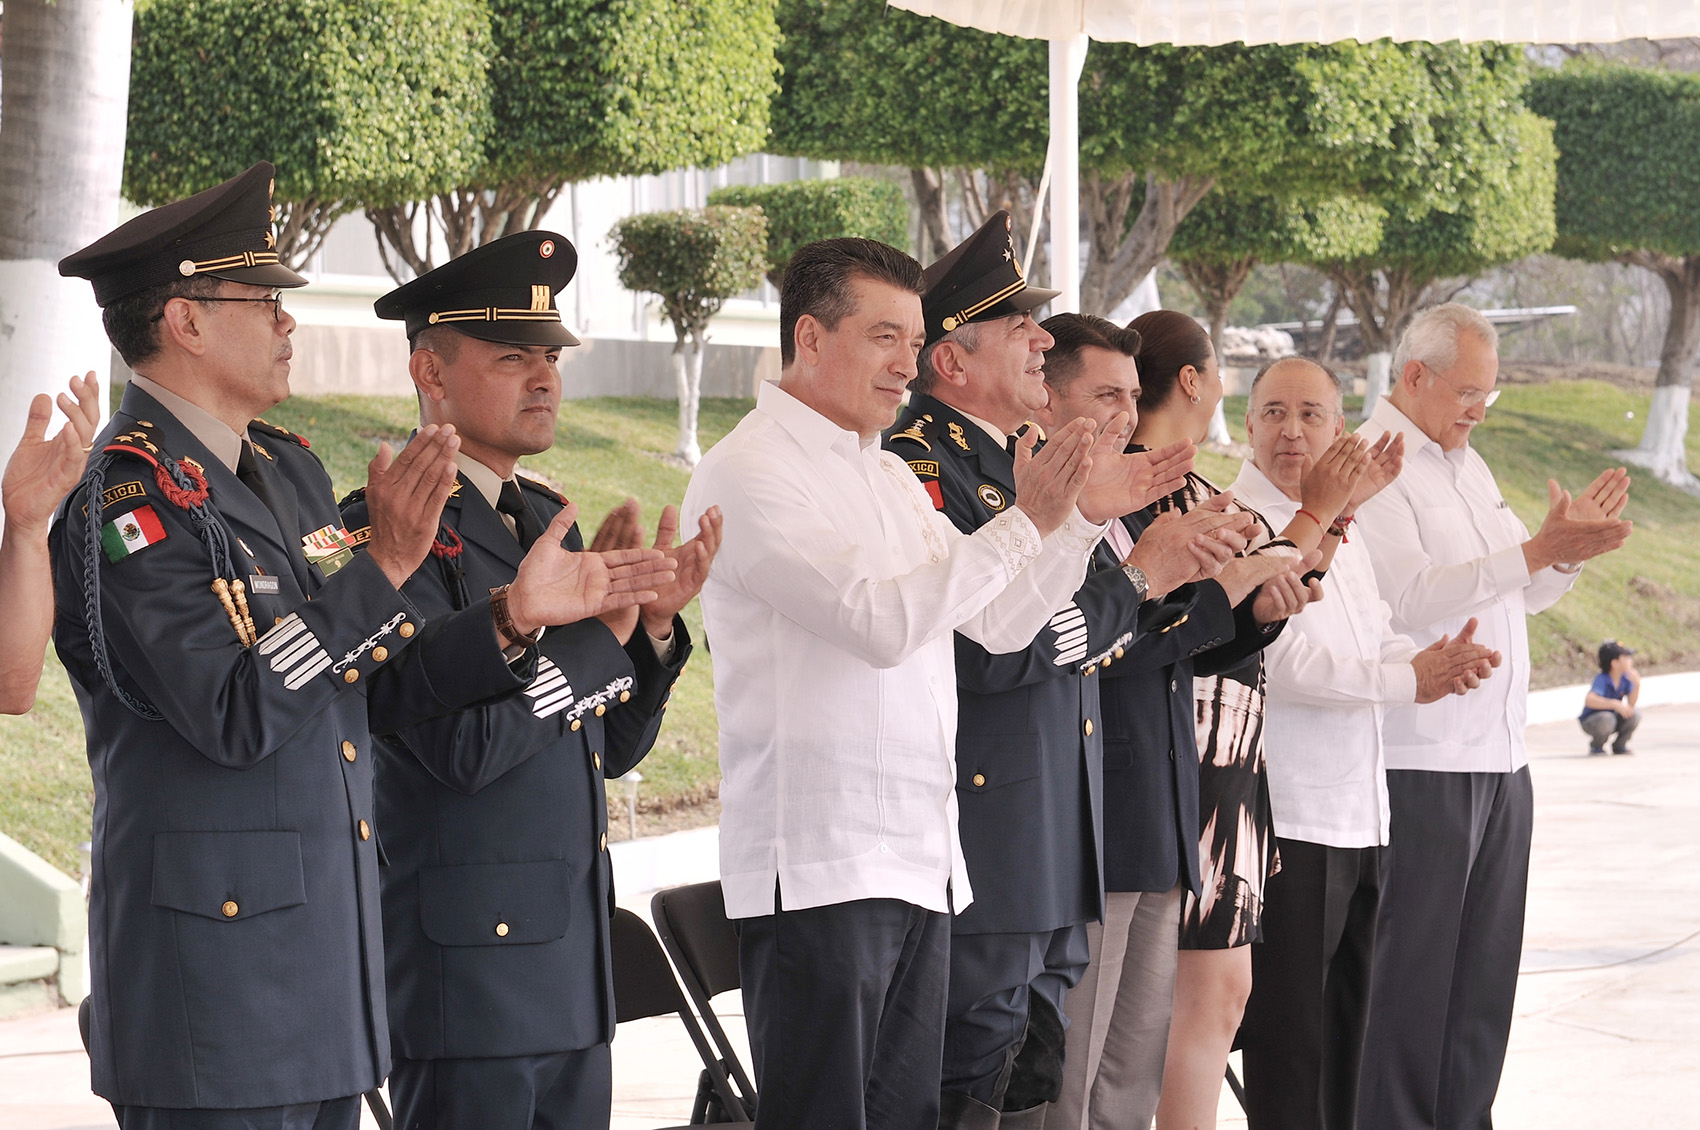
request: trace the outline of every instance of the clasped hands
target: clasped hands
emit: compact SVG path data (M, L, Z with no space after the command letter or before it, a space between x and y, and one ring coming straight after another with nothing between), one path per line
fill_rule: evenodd
M699 534L678 547L671 544L677 533L677 509L666 507L653 547L641 547L634 500L617 507L587 551L571 552L561 545L578 513L577 505L569 501L525 556L508 591L508 609L515 631L530 636L540 627L562 625L593 617L614 617L624 613L629 624L621 638L628 639L638 620L638 608L656 638L667 638L673 616L700 590L720 541L721 517L717 507L702 517ZM452 425L426 425L398 456L384 442L370 464L366 501L373 530L368 553L398 590L428 555L455 479L459 438Z

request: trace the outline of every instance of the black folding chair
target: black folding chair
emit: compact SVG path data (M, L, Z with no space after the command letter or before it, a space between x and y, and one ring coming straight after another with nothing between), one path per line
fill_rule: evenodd
M699 1091L689 1125L750 1125L753 1115L732 1086L696 1020L664 952L653 931L635 913L618 907L611 924L612 960L617 1024L654 1016L677 1015L701 1058L711 1085L707 1092Z
M712 997L741 988L737 934L726 914L722 889L718 880L658 891L653 897L651 910L661 939L696 1010L713 1041L727 1073L738 1088L745 1110L753 1116L757 1102L757 1092L711 1005Z
M380 1088L374 1088L364 1094L364 1098L370 1109L379 1130L393 1130L393 1121ZM90 998L86 997L80 1003L78 1009L78 1024L80 1036L86 1053L90 1050Z

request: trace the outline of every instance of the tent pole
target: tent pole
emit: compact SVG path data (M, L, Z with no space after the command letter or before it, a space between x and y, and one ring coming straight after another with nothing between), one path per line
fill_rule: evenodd
M1053 175L1051 186L1051 286L1061 292L1052 305L1053 312L1078 311L1080 299L1079 125L1078 84L1089 44L1088 36L1079 34L1049 41L1050 118L1050 152Z

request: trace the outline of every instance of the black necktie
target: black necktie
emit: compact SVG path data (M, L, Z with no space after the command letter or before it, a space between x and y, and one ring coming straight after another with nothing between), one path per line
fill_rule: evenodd
M525 500L517 482L510 480L503 482L496 505L498 512L509 517L514 521L516 534L522 550L528 551L544 530L542 523Z
M252 444L245 440L241 444L236 469L237 477L256 497L266 509L275 513L272 496L261 471Z
M1018 435L1009 435L1006 440L1006 451L1012 458L1014 457L1021 437Z

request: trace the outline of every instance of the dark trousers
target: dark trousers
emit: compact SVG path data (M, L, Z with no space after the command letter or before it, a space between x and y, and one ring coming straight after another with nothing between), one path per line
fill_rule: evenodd
M277 1107L234 1109L196 1109L126 1106L113 1106L117 1122L123 1130L358 1130L362 1097L353 1096L348 1098Z
M1614 738L1613 745L1614 752L1622 752L1628 748L1630 739L1640 723L1642 714L1636 709L1627 718L1610 711L1595 711L1580 719L1579 724L1588 735L1590 742L1590 752L1600 752L1608 741Z
M738 920L740 974L759 1099L756 1127L768 1130L935 1130L938 1122L940 1074L949 965L950 917L897 900L877 898Z
M396 1059L389 1082L397 1130L574 1130L608 1126L611 1107L611 1064L608 1044L587 1049L529 1056L424 1060Z
M1531 778L1527 767L1513 773L1388 772L1392 841L1385 851L1370 1014L1360 1092L1359 1123L1368 1130L1488 1130L1509 1036L1522 943L1533 810Z
M1064 1017L1063 1004L1067 991L1078 983L1089 961L1085 925L1081 924L1043 932L972 934L953 933L949 958L949 983L941 1084L944 1091L959 1093L995 1107L1001 1105L1011 1066L1026 1033L1030 998L1036 994L1045 998L1058 1018Z
M1281 871L1267 882L1261 941L1252 947L1253 986L1241 1030L1248 1122L1250 1130L1352 1130L1356 1123L1359 1073L1363 1056L1381 883L1381 848L1339 848L1279 838Z

